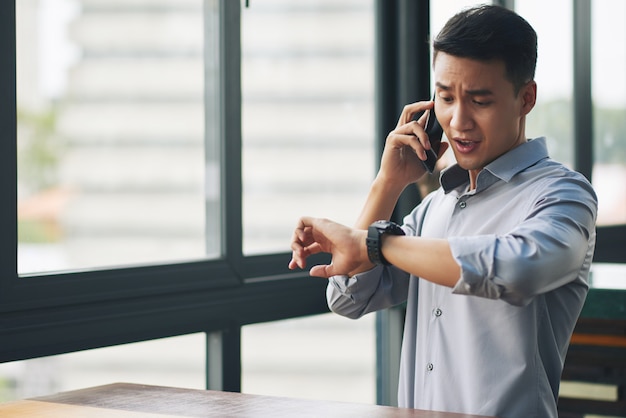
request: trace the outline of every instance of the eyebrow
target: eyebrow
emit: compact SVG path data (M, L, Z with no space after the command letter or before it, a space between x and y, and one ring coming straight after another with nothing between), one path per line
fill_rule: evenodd
M485 96L492 95L494 94L492 90L484 88L485 89L476 89L466 90L465 93L472 96ZM435 86L445 91L450 91L451 87L443 84L439 82L435 82Z

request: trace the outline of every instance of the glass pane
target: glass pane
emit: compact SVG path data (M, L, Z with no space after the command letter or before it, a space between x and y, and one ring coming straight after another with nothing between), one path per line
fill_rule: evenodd
M537 0L515 1L515 10L532 25L538 35L538 58L536 70L537 94L537 102L535 107L527 117L526 133L528 138L546 136L550 155L554 159L572 167L574 159L573 118L573 79L572 4L570 0L541 1Z
M119 382L197 389L205 389L205 377L206 335L201 333L183 336L84 351L73 353L0 364L0 402L10 401Z
M367 315L355 321L331 313L315 316L246 326L242 328L242 392L246 393L277 396L375 404L376 400L376 359L375 314Z
M594 125L594 162L592 179L599 200L598 225L607 225L626 224L626 188L624 184L626 177L626 79L626 3L620 0L606 0L602 2L592 2L592 92L594 111L593 115Z
M622 263L593 263L591 267L590 285L594 288L615 289L626 289L626 282L623 277L626 277L626 264Z
M206 235L205 207L210 199L218 199L212 185L216 183L215 161L205 161L205 144L212 146L217 139L205 130L205 102L214 98L205 96L204 70L216 67L211 54L205 54L204 22L210 22L218 11L203 8L203 0L113 1L91 0L21 0L17 3L18 187L19 273L176 261L215 255L216 237ZM207 24L206 32L217 33L217 28ZM208 92L210 83L216 80L206 79Z
M307 215L328 217L350 225L355 221L374 175L374 25L372 0L265 0L252 2L242 10L243 166L243 249L246 254L288 251L291 234L299 216Z
M430 26L433 39L439 32L448 20L457 13L466 8L484 4L489 4L493 3L489 1L463 0L448 0L444 2L430 0Z

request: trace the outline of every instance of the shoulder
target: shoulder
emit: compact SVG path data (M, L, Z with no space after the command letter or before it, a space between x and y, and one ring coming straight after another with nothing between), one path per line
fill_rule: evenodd
M563 164L549 158L545 158L540 161L520 174L518 179L524 187L527 197L536 202L542 202L549 198L552 202L569 203L587 206L593 213L597 212L597 196L593 187L589 181L585 176L578 172L569 168Z

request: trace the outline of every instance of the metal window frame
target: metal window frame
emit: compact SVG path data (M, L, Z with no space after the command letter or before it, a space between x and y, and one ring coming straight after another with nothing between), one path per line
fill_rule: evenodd
M287 267L289 254L244 257L242 253L242 236L240 32L240 1L215 0L219 8L221 90L219 94L222 177L222 224L223 256L217 260L202 260L193 262L55 273L19 277L17 273L17 233L16 88L15 1L0 2L0 48L4 55L0 63L0 98L3 110L0 114L0 160L0 192L5 200L0 210L0 300L0 363L199 332L207 333L207 388L239 391L241 383L240 346L240 329L242 325L327 312L324 281L311 280L306 272L290 272Z
M430 2L418 2L411 0L377 0L375 9L376 41L376 98L375 102L376 124L376 163L378 168L387 135L395 126L403 105L430 97L430 47L429 43L430 21ZM381 311L376 313L377 381L377 404L397 406L397 387L401 344L404 322L404 307L400 306ZM404 189L391 218L400 223L403 217L422 200L417 187Z
M592 21L591 17L592 13L590 0L572 0L573 14L573 33L574 53L572 62L574 82L573 90L574 110L574 168L591 180L594 161L593 145L594 141L594 129L592 87L592 55L591 51ZM597 237L594 262L613 263L626 263L626 225L613 225L597 227Z

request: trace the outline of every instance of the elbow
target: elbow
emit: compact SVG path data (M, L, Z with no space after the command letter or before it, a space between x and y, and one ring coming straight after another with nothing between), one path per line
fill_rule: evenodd
M363 313L353 309L349 309L349 307L344 304L330 303L328 305L330 310L334 313L342 316L349 319L355 320L361 318L363 315Z
M365 313L361 311L351 296L344 294L337 289L332 279L328 284L326 298L327 296L327 304L331 312L332 312L350 319L358 319Z
M536 295L540 293L540 283L546 281L541 278L547 274L534 267L535 262L528 259L524 259L508 263L508 267L505 274L501 276L496 274L493 280L501 289L500 299L501 299L515 306L526 306Z
M516 306L526 306L537 296L555 289L575 280L579 276L586 255L573 254L565 248L561 248L560 251L555 251L550 254L536 252L516 260L509 260L501 275L497 273L492 281L501 288L500 299Z

